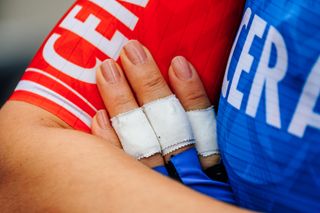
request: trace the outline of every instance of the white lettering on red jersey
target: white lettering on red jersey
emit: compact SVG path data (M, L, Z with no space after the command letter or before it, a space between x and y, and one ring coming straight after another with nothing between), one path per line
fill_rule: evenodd
M120 50L129 39L136 39L140 41L152 52L165 78L167 79L167 71L173 56L182 55L188 58L197 68L212 101L217 103L224 71L228 56L238 24L241 18L244 0L239 1L229 0L220 1L204 0L174 0L170 1L152 0L78 0L66 14L49 35L44 43L27 69L10 100L18 100L27 102L43 108L57 116L74 128L84 131L90 131L91 120L98 110L104 108L102 100L98 92L95 79L96 68L106 59L111 58L118 60Z

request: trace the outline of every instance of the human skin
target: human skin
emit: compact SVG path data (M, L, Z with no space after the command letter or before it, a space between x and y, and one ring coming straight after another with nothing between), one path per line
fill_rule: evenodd
M98 137L77 131L72 129L60 119L38 107L22 102L10 101L0 110L0 204L2 212L14 212L18 211L29 212L161 212L175 212L216 211L233 212L242 210L207 197L195 192L180 184L160 175L127 155L111 143ZM159 85L146 82L149 90ZM149 80L153 78L156 72L151 72Z
M105 61L97 73L97 84L106 108L111 117L130 111L150 102L166 97L174 93L179 100L186 111L195 110L206 109L212 105L208 97L198 74L194 67L182 56L178 56L173 59L170 67L168 73L171 89L162 76L157 65L148 49L142 45L138 41L132 40L125 47L120 56L123 69L112 59ZM115 132L111 126L107 112L104 110L100 110L93 119L92 126L92 133L100 137L105 139L118 147L121 147L120 143ZM182 152L192 146L188 146L179 149L162 157L159 153L148 158L142 158L141 162L150 167L163 165L165 161L169 161L171 156ZM218 154L205 157L200 156L200 161L204 169L208 168L218 163L220 158ZM137 63L132 62L135 54L139 55L138 59L144 58L143 62ZM137 99L135 101L134 93Z

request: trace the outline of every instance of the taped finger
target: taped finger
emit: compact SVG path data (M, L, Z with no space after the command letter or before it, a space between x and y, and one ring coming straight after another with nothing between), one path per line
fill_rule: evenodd
M146 117L141 108L138 108L131 111L116 116L111 119L113 128L114 128L119 138L123 148L128 154L139 160L143 158L147 158L161 152L161 149L156 136Z
M216 121L215 114L213 106L210 107L206 109L188 111L187 114L192 127L193 132L196 140L196 144L195 144L198 154L203 157L207 157L215 154L219 154L219 151L217 142L216 125Z
M173 95L154 101L144 105L143 109L153 129L157 136L162 149L162 154L166 155L174 151L187 146L195 143L194 137L193 135L191 126L186 113L184 109L178 99Z

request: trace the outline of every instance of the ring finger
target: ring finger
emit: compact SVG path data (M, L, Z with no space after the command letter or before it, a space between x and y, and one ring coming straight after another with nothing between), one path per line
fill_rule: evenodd
M211 150L216 142L216 138L214 132L216 131L213 121L215 118L212 117L214 113L210 110L206 110L211 106L211 104L200 78L195 69L184 57L178 56L172 60L172 64L169 70L169 79L173 89L175 93L181 102L187 112L192 113L197 113L197 118L200 114L205 112L206 118L204 119L208 122L203 122L197 125L204 129L209 131L207 132L201 132L201 135L195 133L196 140L200 138L196 137L199 136L203 139L206 134L205 139L210 142L209 148L207 144L204 150L208 151L207 149ZM205 156L200 154L199 158L203 168L206 169L218 163L220 159L219 154L212 154ZM206 143L202 140L196 142L196 146L199 152L199 147L200 143ZM207 111L211 111L209 115ZM209 122L207 121L209 118Z

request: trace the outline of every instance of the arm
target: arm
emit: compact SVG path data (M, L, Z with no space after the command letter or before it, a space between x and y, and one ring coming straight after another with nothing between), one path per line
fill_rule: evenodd
M220 82L227 57L237 23L241 16L243 1L236 4L228 4L231 10L223 10L229 13L220 16L214 11L222 11L224 4L213 4L208 0L206 4L186 4L186 7L176 7L181 5L180 1L163 3L162 7L155 1L151 1L146 8L131 4L124 3L140 20L133 31L116 18L111 17L110 8L93 3L102 1L77 1L49 36L31 64L11 99L0 111L0 199L2 210L12 211L21 209L55 211L108 211L112 210L131 211L151 211L167 209L174 211L188 211L222 208L226 209L231 208L197 194L154 173L97 138L71 129L68 125L75 129L88 131L91 117L103 106L95 86L91 84L94 74L91 70L97 61L102 61L114 55L109 50L119 50L122 44L104 51L105 45L97 46L102 35L104 45L116 32L121 33L128 39L134 37L140 39L152 49L161 63L160 67L165 68L178 49L168 41L164 47L162 41L167 30L175 29L185 18L190 16L190 10L194 11L193 16L197 22L193 21L178 31L193 35L186 37L178 34L172 42L181 41L180 45L189 47L181 50L188 55L202 56L195 59L195 63L203 71L202 78L206 79L206 85L213 95L218 93L219 84L214 82ZM164 15L164 19L154 18L154 7L168 14L172 11L181 10L175 20L169 18L173 15ZM97 21L98 25L90 28L88 35L101 35L85 37L81 30L90 17ZM201 48L213 46L218 39L219 51L212 52L211 48ZM225 55L224 61L214 55ZM84 70L87 76L77 75ZM75 21L80 27L71 27ZM198 34L194 33L195 28L192 24L196 25ZM17 100L27 102L34 105L14 101ZM210 13L203 13L204 10L213 11ZM207 22L207 20L217 20L217 22ZM220 29L219 34L213 29ZM70 102L60 101L64 98ZM143 33L146 28L149 34ZM217 19L223 16L223 21ZM229 23L226 28L223 23ZM196 48L189 44L196 44ZM152 193L147 189L153 189Z
M0 136L1 140L0 149L1 163L0 204L3 210L10 212L25 209L32 211L92 212L111 211L157 211L169 210L173 212L182 211L188 212L201 211L225 210L235 211L235 208L207 198L190 190L151 171L112 146L93 136L73 130L67 128L66 124L54 116L39 108L25 103L11 101L0 110Z
M203 172L203 168L209 168L217 164L219 150L217 144L214 111L195 68L183 56L178 56L173 59L168 72L172 90L163 78L150 52L139 41L130 41L125 45L120 58L123 69L115 61L106 60L97 72L97 84L101 95L104 101L107 112L103 110L99 111L93 120L92 133L121 148L128 154L150 167L161 166L155 169L161 173L172 178L197 191L218 200L234 204L236 203L231 189L225 178L224 182L216 181L216 177L211 179ZM223 174L219 171L212 174ZM156 164L151 165L150 160Z

